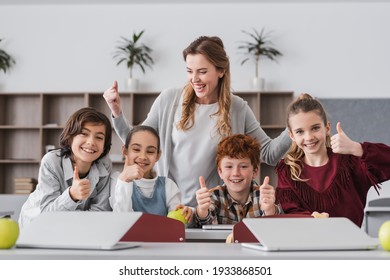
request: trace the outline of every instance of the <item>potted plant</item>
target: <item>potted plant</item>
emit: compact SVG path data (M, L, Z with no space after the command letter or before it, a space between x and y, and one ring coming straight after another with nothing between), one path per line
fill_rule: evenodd
M244 56L246 56L241 62L241 66L250 59L254 58L255 66L255 77L253 80L253 85L255 89L264 89L264 79L259 77L259 68L260 60L262 56L274 61L276 61L276 57L282 56L282 53L276 49L272 47L273 43L270 41L269 36L270 33L265 33L264 28L259 32L255 29L253 29L253 32L241 31L251 37L252 41L241 41L242 45L237 48L245 50Z
M9 68L10 69L15 62L13 58L6 52L4 50L0 49L0 71L3 71L5 74ZM0 39L0 43L2 40L4 39Z
M136 90L138 87L138 79L133 78L133 71L135 67L139 67L144 74L147 67L151 68L151 66L154 62L150 55L153 50L144 44L139 42L140 38L144 34L144 30L138 33L134 32L131 40L121 36L122 41L115 52L113 58L117 60L117 65L122 64L120 63L125 62L127 67L129 70L129 74L128 85L129 89Z

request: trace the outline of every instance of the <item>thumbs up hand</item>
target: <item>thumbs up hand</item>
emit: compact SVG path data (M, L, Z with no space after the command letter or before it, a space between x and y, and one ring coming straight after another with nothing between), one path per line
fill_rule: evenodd
M268 176L267 175L264 179L263 183L260 187L260 200L261 210L263 210L267 216L272 215L274 215L276 210L275 207L275 191L274 187L269 184L269 180L270 180Z
M117 81L114 81L111 87L106 90L103 94L103 96L106 101L106 102L110 109L112 114L114 117L118 117L120 115L121 111L120 99L118 91L118 85Z
M333 135L331 138L331 146L332 150L334 153L345 154L349 154L361 157L363 153L363 150L360 143L351 140L343 130L341 127L341 123L339 121L336 126L337 134Z
M70 196L74 201L84 200L88 198L90 194L91 187L90 186L90 181L87 179L81 179L79 178L78 169L76 165L74 168L74 172L72 185L69 190Z
M134 180L138 180L144 177L144 170L138 165L132 162L131 161L127 155L125 155L125 161L123 170L120 174L118 178L123 181L126 182L130 182Z
M198 205L196 209L197 214L200 218L204 218L207 217L210 205L211 205L211 197L210 199L211 194L210 194L205 182L204 178L201 176L199 178L200 187L201 188L196 191L196 198Z

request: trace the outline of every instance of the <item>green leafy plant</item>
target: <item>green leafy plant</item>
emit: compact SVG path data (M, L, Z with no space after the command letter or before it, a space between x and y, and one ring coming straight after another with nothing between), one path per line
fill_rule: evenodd
M4 50L0 49L0 71L2 70L5 74L7 70L11 68L14 63L15 65L15 60L6 52ZM0 43L2 40L4 39L0 39Z
M264 28L259 32L255 29L253 29L253 32L241 31L253 39L252 41L241 41L242 45L237 48L245 50L244 54L246 57L241 61L241 65L242 65L249 60L253 58L255 59L256 68L255 77L258 78L259 74L259 69L260 59L262 56L266 57L271 60L276 61L276 56L282 56L282 53L276 49L272 47L273 43L270 41L269 37L270 33L265 33Z
M134 77L133 76L133 70L137 65L141 69L144 74L146 66L147 67L151 68L154 62L150 55L153 50L144 44L139 42L140 38L144 34L144 30L140 31L138 34L134 32L131 40L121 36L122 41L115 52L113 58L117 60L117 65L121 64L122 62L126 62L126 65L130 72L130 78Z

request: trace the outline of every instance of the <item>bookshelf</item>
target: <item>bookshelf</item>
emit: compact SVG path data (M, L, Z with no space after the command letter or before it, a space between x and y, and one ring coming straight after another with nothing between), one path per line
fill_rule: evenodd
M66 121L72 113L81 108L87 106L95 107L110 117L110 111L101 93L92 92L66 93L0 93L0 194L9 194L14 193L14 178L33 178L37 179L40 161L46 150L47 145L59 146L59 136ZM293 98L293 92L288 91L282 92L257 92L248 91L234 93L247 101L266 132L272 138L280 134L285 129L285 111L287 106ZM159 93L155 92L121 92L121 101L123 112L132 124L139 124L146 118L151 106ZM121 155L122 142L114 132L110 155ZM273 167L261 164L261 179L266 175L271 176L271 183L276 184ZM113 170L121 170L123 162L116 159L113 163Z

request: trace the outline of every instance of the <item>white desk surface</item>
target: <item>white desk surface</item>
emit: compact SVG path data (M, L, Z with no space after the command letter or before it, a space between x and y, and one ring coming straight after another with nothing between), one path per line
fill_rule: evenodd
M27 260L31 259L38 260L93 260L100 259L123 260L151 260L155 259L168 260L178 259L183 260L199 260L197 259L220 260L238 259L257 260L289 260L293 259L300 260L333 260L337 259L348 260L355 260L362 259L366 260L373 259L385 259L390 260L390 252L384 251L380 248L376 250L358 251L329 251L275 252L263 252L243 247L239 244L213 243L205 243L185 242L183 243L142 243L138 248L110 251L84 250L32 249L27 249L15 248L7 250L0 250L0 260Z
M187 243L188 242L202 241L205 242L225 242L227 237L231 232L232 234L232 230L207 230L195 228L186 228L185 233Z
M0 217L5 217L5 216L9 217L14 214L14 211L8 211L0 210Z

